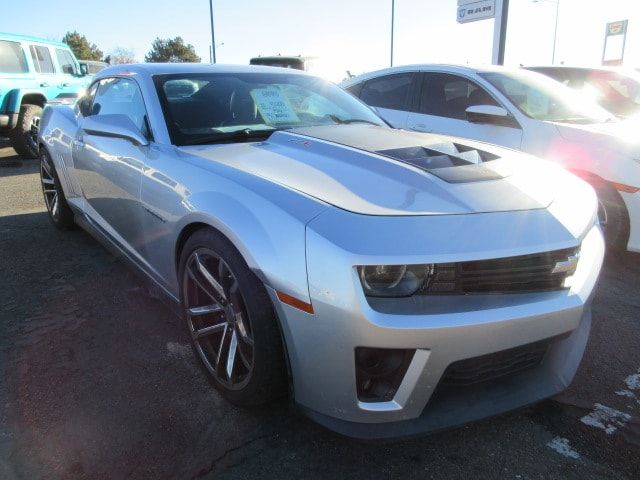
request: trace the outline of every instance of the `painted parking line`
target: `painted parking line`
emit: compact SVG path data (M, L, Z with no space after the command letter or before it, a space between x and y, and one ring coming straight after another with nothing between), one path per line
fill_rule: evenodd
M556 437L551 441L546 444L546 445L558 453L568 458L579 459L581 455L571 447L568 439L561 437Z
M584 416L579 420L586 425L604 430L609 435L613 434L617 429L622 427L631 419L631 415L601 404L600 403L596 403L592 412Z

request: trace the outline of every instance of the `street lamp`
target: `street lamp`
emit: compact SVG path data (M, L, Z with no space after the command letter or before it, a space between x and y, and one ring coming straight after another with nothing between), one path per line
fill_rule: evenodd
M555 22L553 42L552 61L552 65L555 64L556 41L557 37L558 20L559 12L559 8L560 0L532 0L533 3L538 3L545 2L555 3L556 7Z
M211 60L214 65L216 62L216 48L214 30L213 7L213 0L208 0L209 4L210 14L211 36Z
M390 56L390 66L393 67L394 42L394 24L395 4L395 0L391 0L391 35Z

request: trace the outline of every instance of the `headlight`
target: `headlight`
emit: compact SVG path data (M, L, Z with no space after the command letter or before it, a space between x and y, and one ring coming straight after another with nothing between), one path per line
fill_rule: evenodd
M385 297L400 297L413 295L424 286L427 280L433 273L433 264L425 265L389 265L357 266L358 272L366 296Z

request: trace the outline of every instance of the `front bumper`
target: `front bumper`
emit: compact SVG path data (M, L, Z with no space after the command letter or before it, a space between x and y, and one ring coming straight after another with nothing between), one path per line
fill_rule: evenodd
M303 406L301 408L313 420L329 429L346 436L363 439L385 439L412 436L458 426L497 415L532 404L554 395L567 388L574 376L583 354L588 339L591 323L591 315L589 307L585 309L578 327L568 337L552 342L543 362L536 368L526 370L494 382L440 392L436 390L419 415L412 419L378 423L368 423L348 421L312 410Z
M342 275L340 266L366 264L367 257L337 246L312 230L308 231L308 275L314 314L310 315L274 300L287 346L296 402L316 421L343 434L365 438L379 438L409 435L452 426L515 409L555 394L569 385L581 360L590 328L589 300L597 280L604 254L604 245L599 227L594 227L579 239L573 238L574 245L582 241L581 257L571 290L542 293L432 297L388 300L379 304L368 304L354 270ZM460 394L445 398L435 394L440 380L449 365L457 361L501 351L555 337L540 365L487 387L466 390ZM385 402L363 402L358 400L354 359L355 347L415 349L416 353L393 399ZM439 261L432 255L411 263L424 263L456 260L457 252L450 252ZM500 241L488 227L493 249L498 249ZM482 233L478 233L474 241L483 245ZM481 221L476 214L471 221ZM553 232L550 225L545 234ZM489 216L484 221L493 222Z

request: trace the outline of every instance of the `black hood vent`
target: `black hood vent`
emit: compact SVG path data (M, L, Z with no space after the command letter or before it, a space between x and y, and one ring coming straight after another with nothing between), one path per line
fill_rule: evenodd
M428 147L418 146L376 151L376 153L413 165L434 175L449 183L463 183L502 179L506 176L488 167L483 163L501 158L495 154L452 142L432 145Z

